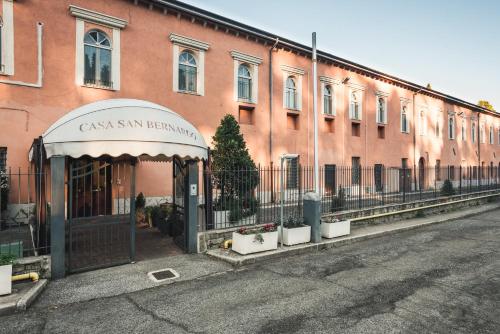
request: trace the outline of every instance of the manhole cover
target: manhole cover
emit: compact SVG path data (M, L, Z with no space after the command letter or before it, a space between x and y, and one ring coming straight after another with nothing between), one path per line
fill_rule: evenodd
M148 275L150 279L156 282L160 282L177 278L179 277L179 274L174 270L170 268L165 268L167 269L163 269L155 271L149 272Z

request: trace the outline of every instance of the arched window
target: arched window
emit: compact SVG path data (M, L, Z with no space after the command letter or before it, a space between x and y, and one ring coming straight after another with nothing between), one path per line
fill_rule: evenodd
M462 141L465 141L466 139L466 122L465 118L462 119L461 128L461 135Z
M449 127L448 131L449 137L449 139L454 139L455 137L455 129L454 118L452 115L450 118L449 116L449 121L448 123Z
M494 135L493 126L490 126L489 131L489 143L492 144L494 143Z
M356 92L351 92L350 101L350 109L351 119L360 120L360 103L357 96Z
M406 133L410 132L409 131L409 121L407 111L407 107L406 105L402 107L401 112L401 132Z
M421 110L419 115L420 135L425 135L426 133L426 121L425 112L422 110Z
M179 67L178 80L179 78L178 87L180 91L182 91L195 93L197 90L197 64L196 60L194 56L191 52L187 51L183 51L179 56Z
M111 43L108 37L104 32L97 30L91 30L85 34L84 39L84 83L86 84L97 85L107 87L112 87L111 76L111 68L112 64L111 57Z
M386 119L386 106L385 99L382 97L378 97L377 100L377 122L380 123L385 123Z
M471 127L471 139L473 143L476 141L476 125L473 121Z
M332 89L330 85L326 85L324 86L323 97L323 102L324 114L331 115L333 114L333 102Z
M298 109L297 100L297 91L295 78L291 76L289 76L286 81L285 94L285 104L286 108L291 109L297 110Z
M252 98L252 78L251 73L249 67L245 64L241 64L238 68L238 99L249 100L249 102Z

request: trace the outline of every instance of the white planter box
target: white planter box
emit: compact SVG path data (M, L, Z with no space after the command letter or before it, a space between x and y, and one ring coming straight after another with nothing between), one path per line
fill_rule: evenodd
M350 222L351 221L347 220L346 221L342 221L333 223L322 222L321 225L321 231L322 237L327 238L331 238L348 235L350 234Z
M12 275L12 265L8 264L10 265L6 265L0 266L0 296L3 295L11 294L12 290L12 283L11 279Z
M288 246L310 242L311 236L311 226L308 225L300 227L293 228L289 228L283 227L283 233L281 233L281 227L279 227L279 243L283 238L283 244Z
M278 243L278 230L273 232L267 232L261 233L263 238L263 242L262 243L256 240L256 234L251 234L245 235L235 232L232 233L232 250L238 253L243 255L253 253L260 252L277 249Z

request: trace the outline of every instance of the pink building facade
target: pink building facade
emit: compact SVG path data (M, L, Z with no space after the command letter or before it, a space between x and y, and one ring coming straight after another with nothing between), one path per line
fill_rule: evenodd
M311 165L313 160L313 142L312 65L310 48L243 24L178 2L69 0L59 1L25 0L0 0L2 43L0 81L0 144L4 166L24 167L29 164L28 155L32 142L61 117L76 108L91 102L108 99L129 98L150 101L169 108L181 115L197 128L210 146L215 130L224 114L233 114L238 120L252 156L260 165L276 164L283 153L299 153L302 165ZM500 121L498 114L473 104L319 51L318 79L319 141L319 164L351 165L355 160L365 167L379 164L394 166L423 164L427 166L466 165L498 166L500 161Z

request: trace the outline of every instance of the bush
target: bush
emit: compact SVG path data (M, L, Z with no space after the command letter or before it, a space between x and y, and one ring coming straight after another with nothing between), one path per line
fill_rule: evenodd
M446 179L443 184L440 191L442 196L451 196L455 194L455 191L453 187L452 182L448 179Z
M14 255L10 254L0 254L0 266L12 264L14 263L16 258Z
M145 208L146 201L143 193L141 191L137 196L135 202L135 204L136 210Z
M229 216L229 221L233 223L245 218L249 217L253 215L257 212L259 205L258 200L253 197L248 198L243 200L232 200L231 204Z
M345 191L343 188L339 188L339 190L337 196L334 196L332 200L331 210L332 212L341 211L345 209L346 207L346 198Z

